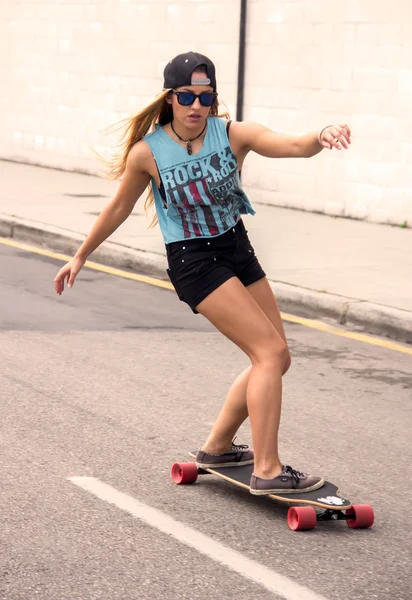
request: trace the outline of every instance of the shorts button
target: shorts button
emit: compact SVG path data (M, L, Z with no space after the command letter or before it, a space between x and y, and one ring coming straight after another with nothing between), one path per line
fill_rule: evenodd
M214 257L214 261L218 260L216 259L218 258Z
M182 249L185 250L186 248L184 245Z
M210 242L207 242L207 245L210 245Z
M182 263L184 263L184 259L182 259Z
M235 228L233 228L232 231L235 232Z

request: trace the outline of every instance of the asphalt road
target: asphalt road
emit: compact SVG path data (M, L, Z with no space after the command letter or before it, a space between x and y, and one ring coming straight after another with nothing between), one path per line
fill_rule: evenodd
M231 381L248 363L247 358L202 319L189 311L170 291L85 269L73 288L60 298L54 294L52 282L60 262L0 245L0 598L6 600L176 599L207 600L282 598L268 584L283 586L284 596L292 600L320 597L330 600L410 600L412 592L412 552L409 519L411 495L412 356L292 324L285 323L294 363L285 379L281 437L281 458L296 468L318 473L340 485L342 493L357 503L371 503L377 520L370 530L350 530L345 523L322 523L312 532L291 532L286 525L286 508L208 476L192 486L176 486L170 479L170 465L203 442ZM251 442L249 427L244 425L238 441ZM96 479L110 487L98 498Z

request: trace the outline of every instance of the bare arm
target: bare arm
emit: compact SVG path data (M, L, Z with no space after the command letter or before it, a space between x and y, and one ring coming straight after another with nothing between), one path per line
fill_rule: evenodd
M64 289L64 280L68 282L68 287L72 286L78 273L91 253L104 241L127 219L138 200L150 182L150 176L147 166L150 155L150 151L144 142L138 142L131 150L127 159L126 169L118 189L114 197L103 210L99 216L86 239L80 247L71 261L61 268L54 281L56 293L60 295Z
M125 221L132 211L137 201L147 187L150 181L150 175L145 169L145 157L146 149L136 143L130 152L127 161L126 169L118 189L114 197L104 209L99 216L86 239L80 247L75 256L85 259Z
M348 148L350 143L350 128L346 125L337 125L329 126L322 130L321 143L318 139L318 133L310 133L298 136L278 133L256 123L244 122L236 122L231 125L230 133L231 139L243 154L253 151L263 156L271 158L306 157L311 157L319 153L324 148L332 149L334 147L338 149Z

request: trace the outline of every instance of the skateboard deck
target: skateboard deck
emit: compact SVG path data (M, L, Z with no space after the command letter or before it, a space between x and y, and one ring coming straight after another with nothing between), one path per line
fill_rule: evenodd
M340 489L334 484L326 480L322 487L314 491L294 493L280 493L254 496L269 498L278 502L287 503L291 505L288 512L288 523L290 528L294 530L306 530L313 529L318 521L345 520L350 528L366 528L371 527L374 521L374 514L371 505L353 505L351 501L340 495ZM198 468L195 462L189 463L175 463L172 468L171 477L176 484L185 484L194 483L200 475L210 474L223 479L237 486L250 491L249 483L254 468L254 464L238 467L204 468ZM194 460L196 456L196 452L190 452L189 456ZM323 508L322 512L314 510Z
M339 488L331 482L325 481L325 484L320 488L314 491L294 493L281 493L266 495L263 496L282 502L304 505L310 505L324 509L345 510L351 508L352 504L349 500L341 496ZM250 488L249 483L254 468L254 464L238 467L228 467L208 469L201 469L209 473L224 479L231 483L249 490ZM188 454L192 458L196 457L195 451Z

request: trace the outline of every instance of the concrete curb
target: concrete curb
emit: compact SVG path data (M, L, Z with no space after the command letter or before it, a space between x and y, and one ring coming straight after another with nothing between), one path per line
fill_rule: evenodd
M85 239L85 235L58 227L33 221L0 214L0 236L35 245L57 252L73 255ZM138 250L112 242L105 241L94 253L89 259L118 268L132 269L146 275L168 280L166 272L166 257L160 254Z
M309 289L303 288L280 282L270 282L282 311L289 312L310 318L316 317L335 320L340 326L345 326L349 329L387 337L405 343L412 343L412 312L348 297L319 292Z
M270 281L281 310L310 318L322 318L331 319L351 329L388 337L403 342L412 343L412 312L373 303L358 299L321 292L276 281ZM40 246L55 251L71 255L75 252L84 239L85 235L49 225L0 214L0 236ZM119 268L131 269L146 275L168 280L166 272L166 259L164 255L131 248L112 242L104 242L91 256L91 260Z

